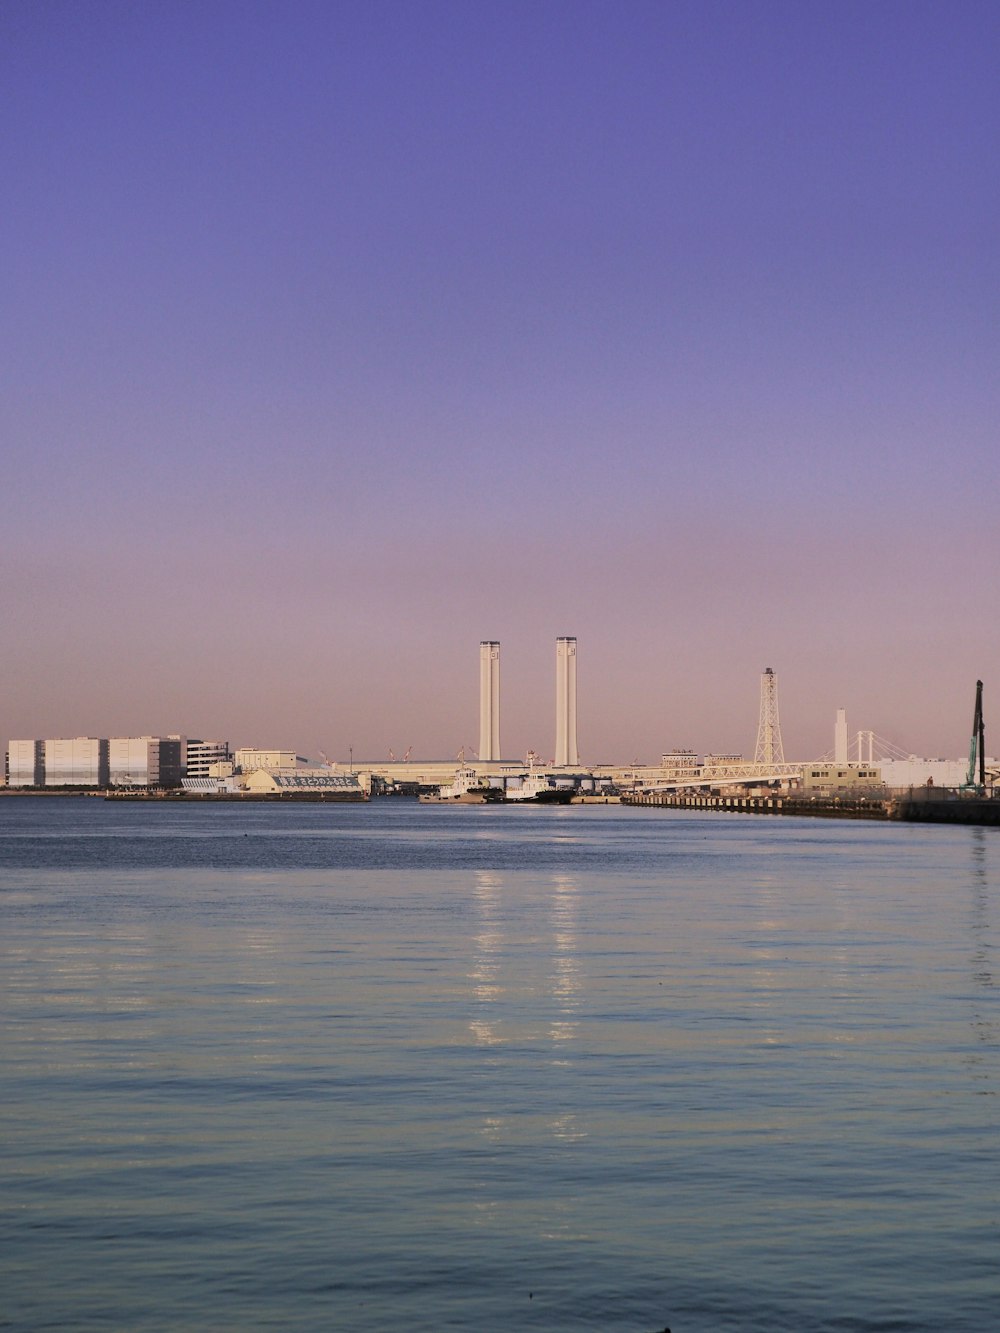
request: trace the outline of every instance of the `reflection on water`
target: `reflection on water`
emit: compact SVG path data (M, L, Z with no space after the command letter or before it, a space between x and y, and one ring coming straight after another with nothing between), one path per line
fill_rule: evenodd
M992 840L992 831L984 828L971 828L969 832L971 843L971 875L972 897L971 928L974 945L974 951L972 957L975 981L986 989L994 987L994 980L990 955L991 941L989 912L991 907L987 859L988 853L987 838Z
M578 1024L575 1017L579 1007L580 997L579 961L577 955L578 887L573 879L566 875L554 875L552 882L552 913L553 941L551 990L556 1006L556 1015L549 1029L551 1038L557 1042L570 1041L576 1036Z
M0 805L0 1051L6 1155L0 1159L0 1318L14 1328L349 1328L354 1333L451 1328L626 1333L669 1326L690 1333L726 1330L985 1333L994 1324L996 1203L990 1171L998 1129L995 949L1000 835L994 830L891 828L592 809L450 811L391 802L341 810L104 811L95 801Z
M493 1046L502 1041L497 1028L496 1005L503 992L499 977L502 960L501 895L502 882L499 876L485 872L475 872L472 892L477 915L477 932L474 938L474 950L472 970L469 975L472 982L475 1007L469 1026L477 1042L486 1046Z
M996 838L991 836L993 830L972 827L968 832L970 836L971 868L971 902L970 925L972 946L971 969L973 981L980 993L973 1005L971 1023L977 1046L967 1057L967 1062L981 1081L991 1083L996 1082L996 1060L1000 1047L1000 1017L997 1013L995 980L993 972L992 952L995 947L990 917L992 902L989 880L989 856L995 849ZM990 1087L988 1095L996 1095L996 1089Z
M469 972L471 1010L467 1025L476 1046L496 1054L512 1041L534 1043L543 1036L532 1016L546 1014L544 1037L553 1048L553 1066L566 1065L566 1045L577 1037L581 987L577 932L580 886L569 874L556 874L542 882L543 901L547 906L548 924L545 932L525 934L522 928L504 930L515 914L512 901L520 894L515 877L482 871L474 874L472 886L475 925L471 938L472 954ZM587 1136L571 1104L550 1112L546 1121L553 1140L571 1143ZM495 1105L481 1120L482 1136L497 1144L512 1127Z

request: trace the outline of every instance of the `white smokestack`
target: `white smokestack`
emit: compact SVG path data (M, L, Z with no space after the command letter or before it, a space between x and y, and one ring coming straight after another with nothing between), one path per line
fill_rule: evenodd
M836 715L834 742L834 763L840 765L846 765L848 761L848 733L846 709L838 709Z
M499 656L500 644L496 641L480 641L480 722L479 759L486 761L499 761L501 757L499 734Z
M577 766L579 762L577 742L577 641L575 637L559 637L557 641L556 704L556 737L555 766Z

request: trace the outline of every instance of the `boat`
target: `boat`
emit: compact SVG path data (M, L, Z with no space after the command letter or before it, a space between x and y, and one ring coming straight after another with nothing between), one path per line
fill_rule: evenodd
M504 798L501 789L487 785L473 767L460 767L456 772L452 783L440 787L436 793L421 793L419 800L426 803L468 804L482 804L502 801Z
M506 803L570 804L574 795L574 788L570 786L562 787L557 786L554 779L551 775L530 770L521 777L520 783L517 787L506 786L504 799Z

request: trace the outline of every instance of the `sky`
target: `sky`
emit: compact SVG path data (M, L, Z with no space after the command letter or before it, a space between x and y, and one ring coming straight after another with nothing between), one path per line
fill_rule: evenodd
M556 636L579 638L579 742L583 762L653 762L668 748L754 753L761 671L775 669L786 756L809 759L832 749L835 709L909 753L967 754L976 678L984 679L987 746L1000 686L996 524L1000 390L1000 7L993 3L676 0L672 3L230 0L6 0L0 11L0 448L1 737L182 733L337 757L446 757L478 744L478 641L500 639L503 755L553 754Z

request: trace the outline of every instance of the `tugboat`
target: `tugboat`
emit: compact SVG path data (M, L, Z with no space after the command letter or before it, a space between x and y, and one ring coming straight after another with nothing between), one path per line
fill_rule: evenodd
M510 803L569 804L572 800L575 790L571 787L558 787L551 775L535 772L529 765L529 771L523 775L519 786L505 788L504 801Z
M502 791L498 788L488 786L478 775L475 769L470 767L460 767L456 772L452 783L440 787L437 793L424 793L419 796L419 801L427 803L470 804L480 804L500 802L504 799Z

